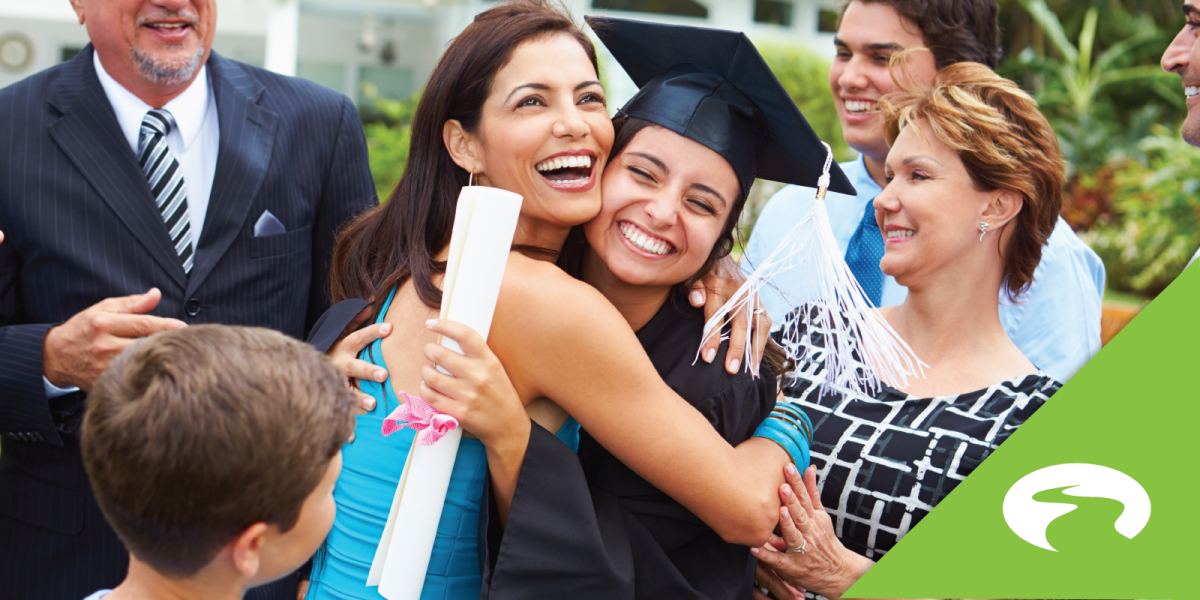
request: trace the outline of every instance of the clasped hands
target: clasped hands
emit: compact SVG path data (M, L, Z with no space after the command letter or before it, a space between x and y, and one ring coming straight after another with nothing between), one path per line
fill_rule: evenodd
M779 489L781 503L779 519L779 535L772 535L766 545L750 550L758 559L753 600L763 600L767 598L758 588L768 589L776 599L803 599L804 589L832 599L840 598L875 562L845 548L837 537L830 517L821 503L814 467L809 467L802 475L789 463L784 469L785 482Z

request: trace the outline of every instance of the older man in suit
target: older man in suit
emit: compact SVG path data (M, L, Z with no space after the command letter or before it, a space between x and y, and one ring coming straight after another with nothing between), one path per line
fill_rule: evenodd
M327 307L327 273L335 233L348 219L376 202L362 129L355 108L347 98L310 83L281 76L223 58L210 51L216 22L216 0L69 0L93 42L75 58L0 91L0 228L9 236L0 253L0 598L80 598L121 581L128 564L124 549L103 518L92 495L79 453L78 430L90 386L112 358L137 338L188 324L215 323L266 326L301 338Z

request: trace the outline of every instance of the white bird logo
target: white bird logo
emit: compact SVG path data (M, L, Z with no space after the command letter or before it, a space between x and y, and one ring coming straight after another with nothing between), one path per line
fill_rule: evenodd
M1068 496L1106 498L1122 502L1123 510L1115 523L1115 531L1130 539L1141 532L1150 518L1151 502L1146 492L1138 482L1124 473L1105 466L1081 463L1068 463L1043 468L1026 475L1015 483L1006 494L1003 504L1003 515L1008 526L1022 539L1036 546L1056 552L1046 539L1047 528L1053 520L1078 508L1073 504L1040 502L1033 500L1033 496L1042 491L1067 487L1061 493Z

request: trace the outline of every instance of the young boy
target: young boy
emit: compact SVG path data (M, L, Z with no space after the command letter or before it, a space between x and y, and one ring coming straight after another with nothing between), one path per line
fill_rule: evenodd
M80 448L101 510L131 554L129 573L117 588L94 593L88 600L129 600L137 598L239 600L247 589L287 575L307 560L329 532L336 511L332 492L342 464L340 449L352 432L354 398L335 368L313 348L268 329L206 325L166 332L138 342L112 362L89 395Z

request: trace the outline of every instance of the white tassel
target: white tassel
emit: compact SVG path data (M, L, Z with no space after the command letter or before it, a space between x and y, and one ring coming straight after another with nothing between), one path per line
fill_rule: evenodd
M782 345L790 358L799 364L823 349L824 366L821 394L837 388L861 395L878 395L882 381L904 389L910 376L922 377L927 367L879 313L852 274L833 236L825 203L833 152L824 144L828 153L814 206L808 214L793 227L778 246L716 314L705 325L702 346L716 334L727 340L726 319L743 308L748 321L753 319L760 289L768 285L777 289L793 306L808 305L808 310L791 312L784 323ZM754 356L752 335L762 335L748 326L743 364L756 377L759 367ZM801 324L811 333L825 334L823 348L805 346L798 332ZM857 351L862 362L851 357Z

